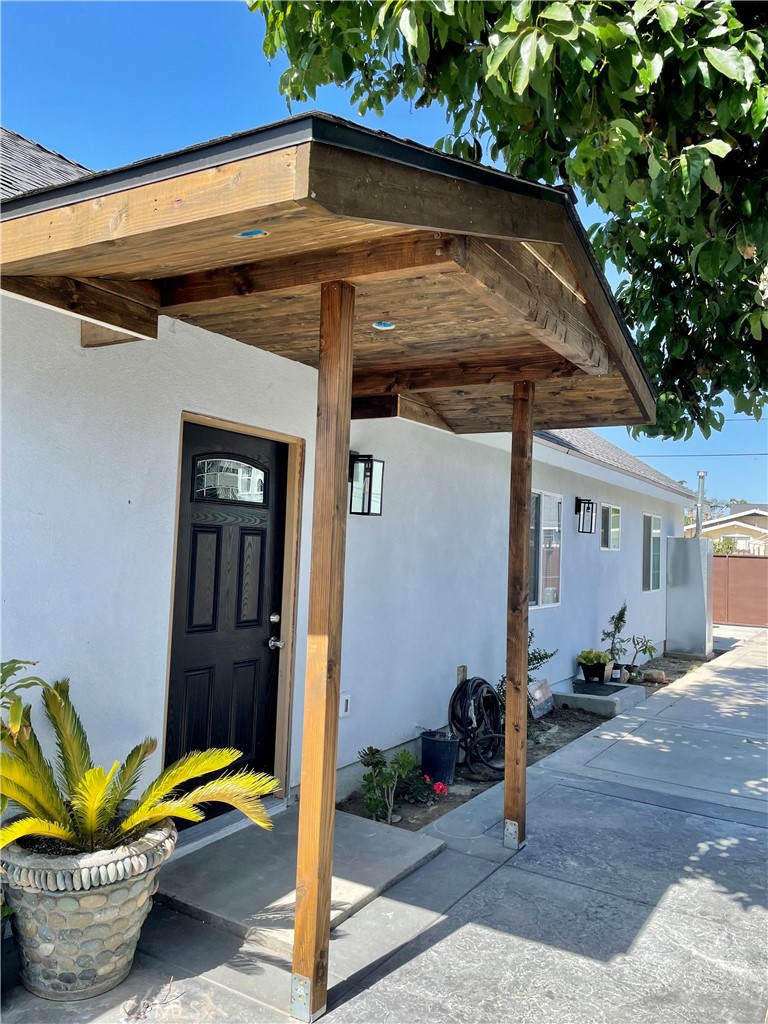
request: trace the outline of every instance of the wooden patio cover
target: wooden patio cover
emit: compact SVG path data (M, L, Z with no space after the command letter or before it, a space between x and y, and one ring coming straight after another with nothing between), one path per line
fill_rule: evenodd
M167 315L318 368L318 414L294 956L293 1015L315 1020L325 1010L336 762L350 416L405 416L457 433L512 431L508 630L505 843L519 847L525 840L525 796L529 518L533 429L653 422L655 399L649 381L581 227L569 191L530 183L316 113L18 198L5 205L2 226L2 290L79 317L84 347L157 338L158 315ZM395 325L385 332L371 326L381 320Z

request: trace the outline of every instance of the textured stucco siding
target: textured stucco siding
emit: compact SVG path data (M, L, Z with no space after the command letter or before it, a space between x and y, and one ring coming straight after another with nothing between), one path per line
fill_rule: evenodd
M163 317L159 340L83 351L76 319L11 299L3 303L2 368L2 657L35 658L45 678L69 675L98 760L110 764L146 733L163 738L181 417L185 410L307 439L300 559L291 784L299 782L316 406L316 373L312 369ZM351 763L360 747L373 744L386 748L413 739L419 726L444 724L457 664L467 664L471 673L497 680L504 666L509 467L508 438L462 438L403 420L353 422L352 447L386 460L382 517L349 517L341 690L351 695L351 714L340 721L339 765ZM625 476L537 443L533 486L563 495L562 600L560 606L530 610L537 644L559 650L545 672L552 681L571 676L579 648L598 645L600 630L625 597L629 606L628 629L664 642L666 545L662 539L662 590L641 592L641 513L661 515L663 537L682 532L682 501ZM599 534L579 537L572 505L576 495L622 506L622 546L619 552L600 551Z

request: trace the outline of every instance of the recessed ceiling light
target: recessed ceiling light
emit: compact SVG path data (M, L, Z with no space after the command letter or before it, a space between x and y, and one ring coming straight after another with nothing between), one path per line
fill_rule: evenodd
M377 330L382 331L389 331L395 329L395 323L390 321L380 320L382 321L376 321L372 323L372 327Z
M264 237L268 235L267 231L260 229L250 229L238 233L233 237L246 239L251 238Z

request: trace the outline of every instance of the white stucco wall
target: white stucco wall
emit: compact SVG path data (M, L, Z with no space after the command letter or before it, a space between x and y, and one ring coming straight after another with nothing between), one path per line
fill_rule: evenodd
M353 422L353 447L385 460L383 516L379 518L350 517L348 526L342 688L351 695L351 715L340 720L339 765L353 762L359 749L370 744L386 748L414 737L417 723L433 727L444 724L458 664L495 683L505 669L509 479L509 438L499 437L462 438L401 420ZM676 502L656 488L537 442L534 449L533 487L563 495L561 604L529 609L536 646L559 652L541 673L554 683L577 673L576 655L583 647L602 647L600 632L625 598L628 604L627 634L643 632L663 647L666 615L665 536L682 534L684 498ZM599 528L593 535L578 535L574 505L576 495L622 507L621 550L601 551ZM661 590L642 592L642 518L644 511L662 518Z
M145 735L163 737L181 411L210 415L304 437L308 440L308 464L312 465L316 407L316 373L310 368L163 317L159 339L85 351L80 346L77 320L9 298L2 306L2 656L38 659L38 671L49 680L68 674L98 761L111 763ZM299 594L298 636L306 636L307 578L303 572ZM306 644L297 644L296 677L303 678ZM308 553L311 518L304 516L302 549ZM305 505L311 509L312 472L305 474Z
M98 760L110 763L146 734L163 736L181 413L187 410L307 439L297 632L291 784L299 781L317 374L312 369L165 318L158 341L83 351L75 319L10 299L2 304L2 656L36 658L46 679L68 674ZM353 422L352 447L386 460L382 517L349 517L341 690L351 695L351 714L340 721L339 765L349 764L368 743L387 748L416 736L417 726L444 724L458 664L495 682L504 666L509 463L508 438L465 439L402 420ZM533 486L563 494L562 604L530 611L537 645L559 649L546 671L551 681L572 676L579 648L599 645L601 629L626 596L630 629L664 642L665 605L663 541L661 592L641 591L641 528L643 511L662 515L662 536L682 533L682 507L656 489L537 443ZM599 534L579 537L572 505L576 495L622 506L622 549L618 552L599 551Z

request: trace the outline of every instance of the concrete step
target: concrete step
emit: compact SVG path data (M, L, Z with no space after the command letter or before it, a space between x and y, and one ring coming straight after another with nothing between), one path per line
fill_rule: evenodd
M274 828L270 832L251 826L217 840L180 858L172 858L159 875L160 887L156 900L179 912L289 957L292 950L295 907L295 885L298 826L298 806L294 806L274 818ZM441 839L419 833L413 833L337 811L335 819L332 895L330 927L336 927L379 895L435 856L445 845Z

